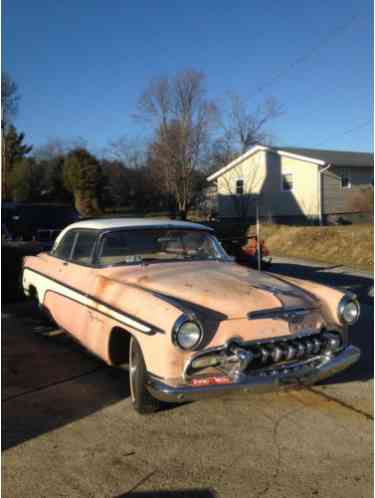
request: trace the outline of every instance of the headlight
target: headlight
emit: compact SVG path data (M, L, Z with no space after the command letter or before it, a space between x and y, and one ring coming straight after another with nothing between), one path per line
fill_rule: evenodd
M203 337L203 330L201 324L194 318L190 317L186 315L182 315L176 322L173 328L172 335L172 339L175 345L179 347L184 350L193 350L197 348L201 342Z
M360 315L360 306L355 296L350 294L346 294L340 301L338 307L338 315L343 324L352 325L357 322Z

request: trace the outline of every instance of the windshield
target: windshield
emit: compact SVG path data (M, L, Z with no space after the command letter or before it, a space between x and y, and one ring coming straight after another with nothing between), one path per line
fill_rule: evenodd
M111 266L115 265L147 263L168 261L203 260L220 260L229 259L215 237L208 232L196 230L168 229L138 229L136 230L127 230L115 231L104 235L98 251L97 263L102 266Z

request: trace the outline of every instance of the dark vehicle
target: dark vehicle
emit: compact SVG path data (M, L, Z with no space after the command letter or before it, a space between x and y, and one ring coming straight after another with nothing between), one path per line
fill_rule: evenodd
M7 202L2 204L2 231L6 238L14 240L18 240L29 241L34 240L47 243L52 243L63 228L70 224L79 220L79 216L76 210L71 206L55 204L43 204L11 203Z

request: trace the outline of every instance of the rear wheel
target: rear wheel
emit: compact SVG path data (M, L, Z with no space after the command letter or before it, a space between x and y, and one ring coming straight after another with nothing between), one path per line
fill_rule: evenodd
M134 337L131 337L129 349L129 380L132 404L136 411L141 414L146 414L155 412L160 406L160 402L151 396L146 387L147 379L147 372L142 352L138 342Z

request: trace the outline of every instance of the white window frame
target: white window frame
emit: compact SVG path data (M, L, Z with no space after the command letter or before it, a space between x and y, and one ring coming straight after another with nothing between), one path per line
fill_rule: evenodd
M281 173L281 185L280 185L282 193L283 192L293 192L295 187L294 174L291 172L283 172L285 173ZM284 176L286 176L287 175L291 175L292 179L292 188L290 189L285 189L284 186Z

